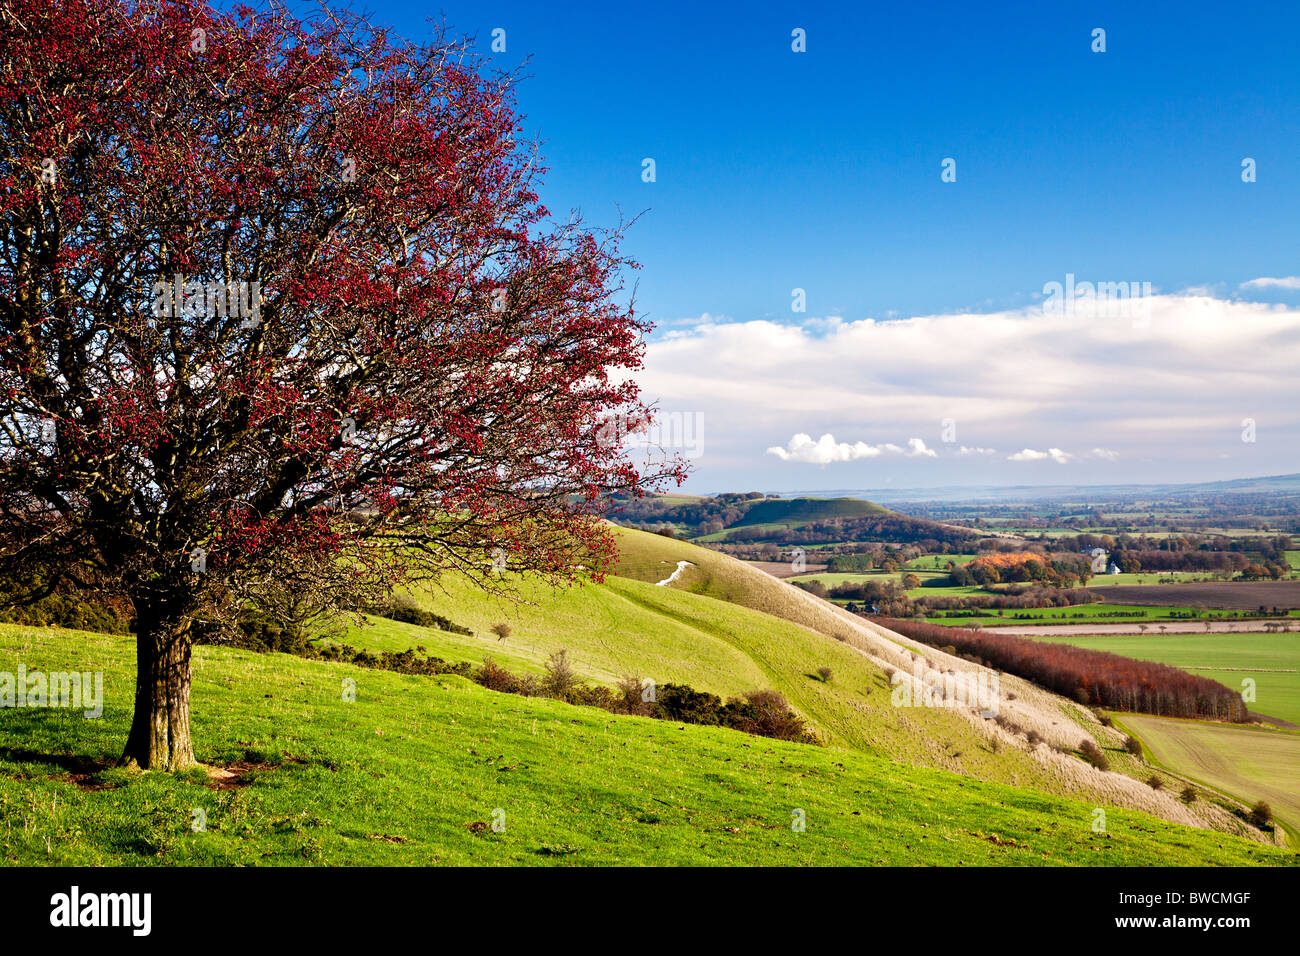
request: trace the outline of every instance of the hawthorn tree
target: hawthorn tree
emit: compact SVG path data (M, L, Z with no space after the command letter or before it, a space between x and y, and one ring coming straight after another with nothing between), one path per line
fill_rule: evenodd
M542 168L535 150L520 143L510 76L489 75L465 42L403 43L348 12L298 19L279 6L220 12L192 0L7 0L0 12L0 571L26 582L28 600L62 587L101 588L129 598L136 619L137 687L124 760L170 770L195 763L189 713L191 649L198 623L229 619L250 601L290 597L316 610L355 607L393 588L456 570L497 588L511 572L528 571L558 583L598 574L613 547L595 507L606 494L636 495L683 474L677 459L633 463L617 436L650 420L630 375L640 366L644 326L621 297L619 234L552 219L534 192Z

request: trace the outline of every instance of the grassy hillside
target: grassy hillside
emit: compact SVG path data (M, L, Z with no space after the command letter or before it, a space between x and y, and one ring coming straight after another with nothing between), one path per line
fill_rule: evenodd
M0 625L0 668L103 670L106 708L99 721L61 710L8 711L0 723L0 859L11 865L559 864L1226 865L1294 863L1295 853L1117 808L1107 809L1105 832L1093 832L1094 805L903 764L867 753L776 742L726 730L679 725L487 691L458 677L423 678L287 657L207 647L197 648L193 701L197 753L214 771L175 776L113 768L129 724L134 657L131 638ZM357 683L354 703L339 692L345 678ZM806 820L806 832L791 830L797 815Z
M682 683L726 697L764 686L780 690L828 744L1006 783L1148 811L1172 821L1246 832L1237 819L1215 804L1187 809L1168 792L1156 793L1144 784L1151 769L1123 751L1123 735L1102 726L1090 711L1008 675L1001 675L1001 710L1020 731L998 727L969 708L893 707L887 673L894 668L912 685L917 668L931 677L946 669L969 673L979 669L831 606L740 561L682 541L628 529L616 529L621 559L605 585L557 590L524 586L520 605L499 601L468 585L447 580L443 590L416 596L424 606L476 631L472 638L378 619L374 625L349 633L348 642L383 650L403 650L418 645L448 660L480 661L489 656L514 670L540 672L550 654L564 648L580 676L611 684L624 674ZM1099 774L1071 753L1085 736L1093 737L1105 750L1116 773ZM488 629L499 620L512 624L513 634L501 642ZM1031 746L1024 735L1033 730L1047 743ZM819 667L831 667L832 679L824 682L816 673ZM684 563L672 586L658 586Z

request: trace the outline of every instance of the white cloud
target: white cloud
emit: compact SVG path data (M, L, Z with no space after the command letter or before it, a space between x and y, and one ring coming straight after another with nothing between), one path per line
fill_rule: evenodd
M1045 451L1026 448L1009 456L1007 460L1019 462L1044 460L1049 458L1060 464L1065 464L1074 456L1058 448L1051 448Z
M1172 480L1229 454L1234 463L1231 472L1260 475L1300 471L1300 405L1294 369L1300 367L1300 309L1191 293L1151 295L1140 321L1087 314L1045 315L1041 306L995 313L933 315L891 321L813 319L799 325L705 317L648 342L643 371L637 374L644 398L666 408L702 412L710 423L708 451L697 462L693 481L707 487L778 486L788 474L781 461L852 462L854 480L980 482L1023 480L1024 461L1053 460L1051 448L1066 456L1073 472L1088 480ZM839 442L832 436L915 435L923 445ZM1243 418L1271 422L1267 440L1243 446L1240 433ZM955 421L964 445L945 447L943 421ZM1026 450L1045 456L1037 459L1004 451ZM815 421L821 440L806 435ZM1228 477L1221 464L1212 477Z
M765 452L786 461L825 464L877 457L885 453L913 457L937 457L937 453L928 448L923 440L916 438L909 438L907 450L894 443L871 445L860 441L853 443L837 442L831 433L824 434L815 442L808 433L798 433L791 438L785 447L776 446L768 448Z
M1278 288L1288 290L1300 290L1300 277L1292 276L1290 277L1260 277L1241 283L1241 288L1249 289Z

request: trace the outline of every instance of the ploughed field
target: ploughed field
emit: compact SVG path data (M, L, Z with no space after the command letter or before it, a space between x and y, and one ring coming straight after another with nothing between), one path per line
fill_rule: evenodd
M1300 581L1279 581L1275 582L1213 582L1131 586L1115 585L1093 589L1109 603L1122 604L1191 607L1200 604L1214 608L1242 610L1255 610L1261 607L1285 609L1300 609Z

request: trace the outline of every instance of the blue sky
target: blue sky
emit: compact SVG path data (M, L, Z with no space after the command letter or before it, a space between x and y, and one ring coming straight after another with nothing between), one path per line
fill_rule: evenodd
M1300 5L1279 3L567 4L451 2L441 8L453 33L473 34L488 53L495 28L505 29L506 53L491 56L504 70L530 59L518 102L552 169L542 197L557 214L576 207L597 227L642 212L624 247L640 263L638 309L660 324L645 378L647 393L672 413L704 415L704 440L696 455L693 490L877 487L887 484L1029 483L1195 480L1300 470L1296 390L1284 380L1300 331L1300 283L1243 283L1300 275L1300 89L1295 68ZM1093 325L1034 323L1044 284L1069 274L1098 281L1146 281L1161 298L1157 325L1131 337L1094 333ZM1034 364L1010 403L991 381L966 381L965 370L916 358L926 350L968 353L971 363L1015 374L975 346L991 338L987 320L922 322L909 337L881 323L971 314L1021 318ZM413 38L428 36L428 9L377 1L372 17ZM1061 393L1061 374L1108 390L1111 411L1095 415ZM1225 367L1223 324L1248 326L1237 359L1253 368ZM768 356L731 356L747 342L757 351L789 349L804 360L785 369ZM1213 309L1189 339L1179 316ZM1116 396L1134 382L1156 380L1163 389ZM916 437L937 455L894 453ZM827 402L790 401L788 395L825 389ZM959 441L942 442L941 420L957 421ZM956 160L956 182L941 183L941 162ZM790 310L794 288L806 290L806 313ZM791 51L794 28L806 30L806 53ZM655 159L656 182L642 182L642 159ZM1246 156L1256 163L1256 182L1241 181ZM1246 419L1258 422L1256 441L1240 439ZM1105 53L1091 50L1097 27L1105 29ZM1247 309L1250 302L1280 304L1286 311Z

